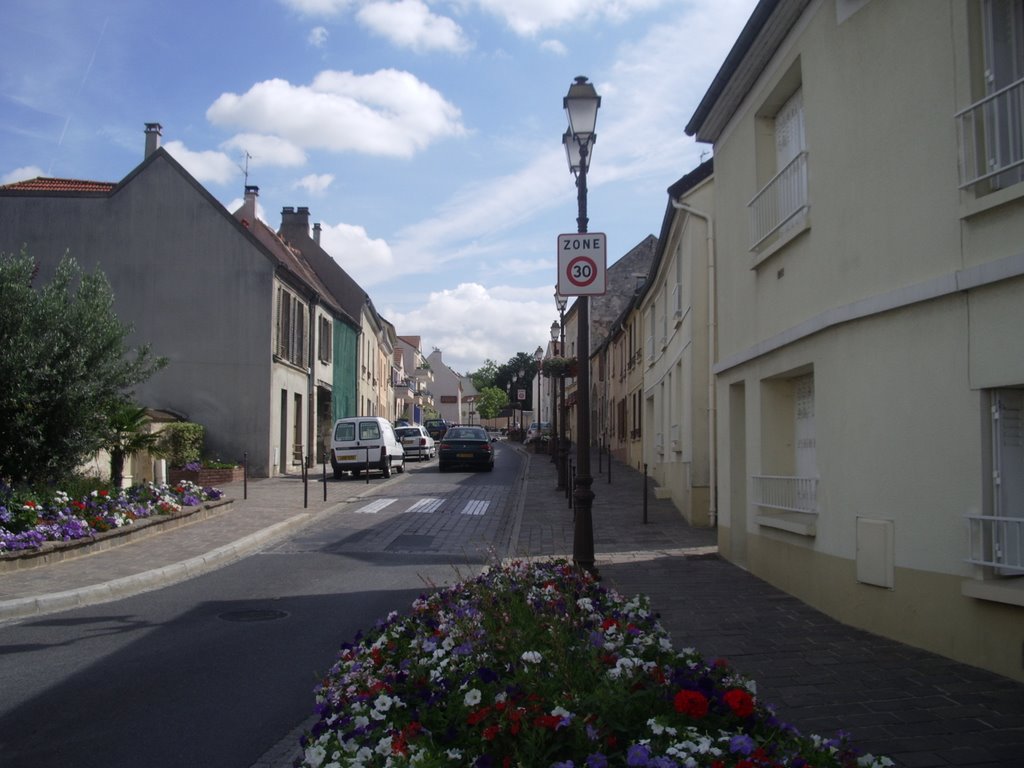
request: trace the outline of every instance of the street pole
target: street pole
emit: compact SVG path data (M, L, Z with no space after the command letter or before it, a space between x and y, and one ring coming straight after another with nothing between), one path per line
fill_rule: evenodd
M590 335L589 295L579 295L577 299L577 436L577 466L574 480L575 520L574 528L573 559L577 567L596 575L592 513L593 498L590 453L590 371L589 367ZM566 149L572 150L575 143L579 151L579 165L576 179L578 210L578 234L588 233L587 184L588 156L595 137L594 130L600 98L585 76L576 78L563 102L569 120L570 142ZM570 169L573 170L573 156L570 151Z

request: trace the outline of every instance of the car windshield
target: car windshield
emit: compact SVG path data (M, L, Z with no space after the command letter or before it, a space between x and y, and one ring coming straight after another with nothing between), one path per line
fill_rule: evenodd
M420 435L419 428L407 427L403 428L399 427L401 428L396 429L396 434L400 437L411 437Z
M487 440L486 434L482 428L450 428L445 435L445 440Z

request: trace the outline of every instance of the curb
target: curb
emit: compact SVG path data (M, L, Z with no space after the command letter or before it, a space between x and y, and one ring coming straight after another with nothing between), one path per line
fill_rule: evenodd
M236 541L187 560L138 574L72 590L0 602L0 620L24 618L117 600L174 584L214 570L241 559L310 521L313 513L301 513Z

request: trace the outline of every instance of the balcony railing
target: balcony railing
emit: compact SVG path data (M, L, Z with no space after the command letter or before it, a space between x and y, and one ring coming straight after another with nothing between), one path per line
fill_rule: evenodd
M995 567L1008 572L1024 574L1024 518L977 515L967 515L968 526L969 552L968 562L979 565Z
M751 244L750 249L754 251L760 250L766 242L799 214L808 208L808 154L805 150L799 154L762 188L748 204L750 221Z
M960 145L960 188L964 189L985 180L991 180L994 188L1024 180L1024 77L974 103L956 114ZM996 178L1011 171L1009 179Z
M773 476L756 475L752 477L754 504L767 508L794 512L817 513L817 489L818 479L809 477Z

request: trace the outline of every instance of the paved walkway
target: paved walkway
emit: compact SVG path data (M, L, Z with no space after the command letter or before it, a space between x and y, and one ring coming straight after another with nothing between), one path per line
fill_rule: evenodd
M1017 767L1024 765L1024 684L841 625L717 556L714 531L687 527L669 501L654 498L653 481L647 480L647 517L644 521L644 476L614 461L609 484L606 458L592 457L594 547L601 578L624 594L646 593L677 647L694 647L710 658L724 657L758 683L759 696L776 704L780 717L805 731L829 734L845 729L861 749L889 756L907 768L934 766ZM0 620L52 612L156 588L217 568L276 542L321 514L380 485L328 484L329 500L323 501L321 484L310 481L307 493L296 477L249 481L247 500L239 483L224 488L235 500L230 510L207 519L96 554L38 568L0 574ZM511 530L508 553L521 556L572 555L573 513L564 494L557 490L554 466L546 455L529 453L518 447L523 455L522 492ZM290 734L257 765L283 768L291 763L297 734Z

